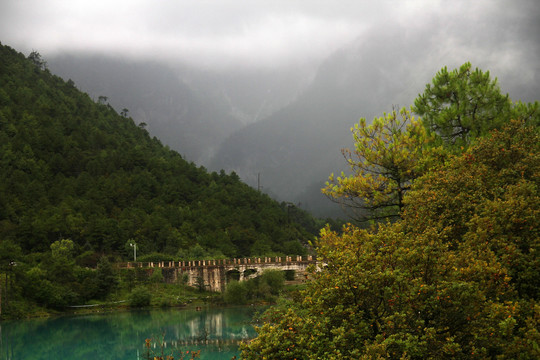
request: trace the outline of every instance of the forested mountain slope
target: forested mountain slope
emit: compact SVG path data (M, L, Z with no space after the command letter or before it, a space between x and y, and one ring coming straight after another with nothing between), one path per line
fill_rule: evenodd
M130 242L137 242L140 254L159 252L176 255L184 254L198 245L210 254L230 256L261 255L265 253L301 253L306 250L302 245L311 235L290 220L285 207L241 182L236 174L212 173L185 161L179 154L162 145L158 139L150 137L143 125L137 126L130 117L120 115L104 101L96 103L86 94L79 91L71 80L67 82L51 74L37 52L27 58L9 47L0 45L0 241L17 244L25 252L46 251L52 243L61 239L70 239L82 250L127 256Z

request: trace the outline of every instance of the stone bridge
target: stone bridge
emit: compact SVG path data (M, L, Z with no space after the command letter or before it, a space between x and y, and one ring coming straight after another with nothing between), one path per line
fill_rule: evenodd
M311 264L315 264L317 260L312 256L287 256L283 257L267 257L213 260L173 261L151 262L132 262L117 264L123 268L143 268L151 273L157 268L161 269L164 279L168 283L179 283L184 282L188 285L198 287L203 285L205 289L218 292L224 292L227 282L233 280L244 281L250 278L259 276L266 270L272 269L286 271L294 275L294 281L304 281L306 268Z

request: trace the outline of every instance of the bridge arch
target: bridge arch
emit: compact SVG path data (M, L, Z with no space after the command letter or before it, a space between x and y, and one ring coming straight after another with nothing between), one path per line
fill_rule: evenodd
M231 281L240 281L241 277L241 273L240 271L236 269L231 269L233 270L228 270L226 273L226 281L227 283Z

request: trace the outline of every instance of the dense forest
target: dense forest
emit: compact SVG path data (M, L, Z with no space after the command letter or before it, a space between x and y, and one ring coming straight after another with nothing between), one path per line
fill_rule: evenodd
M125 108L119 115L109 104L107 97L100 97L97 102L77 89L73 81L66 81L50 73L45 62L36 51L27 57L7 46L0 47L0 272L16 272L21 288L15 291L43 300L48 297L30 286L31 281L46 280L53 284L63 278L66 292L71 285L85 282L70 271L73 278L65 280L66 269L61 266L62 261L94 269L104 254L111 261L129 260L133 254L130 244L136 244L139 259L148 260L238 257L258 255L304 254L320 224L308 214L288 203L279 204L264 194L244 184L235 173L211 172L184 160L180 155L149 136L144 123L136 125ZM69 301L79 302L96 295L77 293ZM58 299L44 303L66 303Z
M3 240L14 241L26 252L48 250L52 243L63 238L70 239L79 246L99 252L115 252L124 257L126 241L136 241L142 254L160 252L176 255L180 249L187 250L198 244L204 248L216 250L229 257L269 253L300 254L305 252L303 246L311 236L288 218L286 205L282 206L242 183L235 174L209 173L203 168L187 162L177 153L163 146L157 138L150 138L143 124L135 125L129 117L118 115L102 98L95 104L86 94L80 93L71 81L66 82L48 72L38 58L30 59L3 45L1 56L0 123L2 151L1 170L1 236Z
M501 92L496 81L488 74L466 62L457 70L441 69L410 109L394 110L368 123L363 118L352 129L355 147L343 150L350 172L330 176L323 192L347 206L358 221L372 225L367 229L349 223L340 234L328 228L322 230L316 244L317 256L326 266L312 269L305 290L265 312L255 340L243 346L242 359L538 359L540 355L540 259L540 107L538 102L525 104L513 101Z

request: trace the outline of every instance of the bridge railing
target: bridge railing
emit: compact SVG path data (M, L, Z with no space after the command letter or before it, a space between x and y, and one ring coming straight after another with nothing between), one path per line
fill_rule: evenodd
M274 264L297 263L316 263L316 257L311 255L303 256L298 255L296 256L270 257L260 257L240 258L228 259L206 260L167 261L149 262L132 262L118 263L117 266L121 268L175 268L198 267L234 266L237 265L262 264Z

